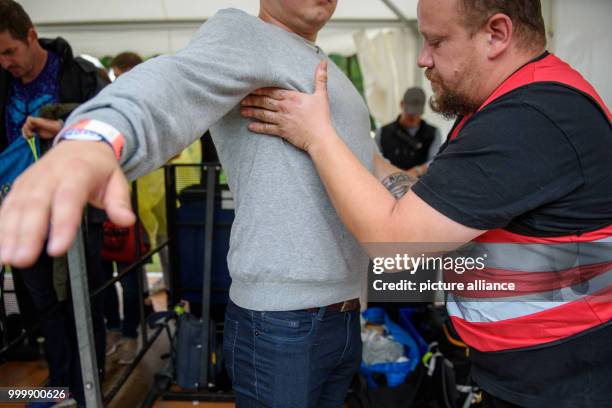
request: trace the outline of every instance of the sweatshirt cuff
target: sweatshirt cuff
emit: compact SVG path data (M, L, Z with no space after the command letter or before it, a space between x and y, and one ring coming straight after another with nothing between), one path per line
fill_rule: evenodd
M70 126L62 131L55 139L54 144L56 144L63 140L96 141L102 141L108 144L112 149L118 161L121 157L122 152L125 145L125 137L116 129L112 126L102 121L90 119L84 119Z

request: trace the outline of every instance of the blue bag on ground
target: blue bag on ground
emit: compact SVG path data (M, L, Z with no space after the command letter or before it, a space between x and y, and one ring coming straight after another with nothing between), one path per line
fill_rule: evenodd
M428 344L419 333L418 331L412 322L412 317L417 311L417 309L413 307L405 307L399 309L399 324L415 341L418 347L421 356L425 354L428 350Z
M378 388L378 384L374 378L376 374L385 375L388 387L396 387L403 383L408 375L413 372L420 362L422 353L420 352L419 341L397 324L392 321L382 308L375 307L365 310L362 314L364 319L369 323L384 325L388 333L392 336L394 341L404 346L404 354L408 359L408 361L399 362L377 363L369 365L362 361L360 369L366 379L369 388Z

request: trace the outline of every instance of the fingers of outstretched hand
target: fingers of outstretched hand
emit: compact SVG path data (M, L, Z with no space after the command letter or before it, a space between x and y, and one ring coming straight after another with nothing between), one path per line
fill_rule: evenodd
M44 186L37 186L33 177L23 176L12 186L18 189L17 193L9 195L3 203L0 213L0 259L3 264L9 264L19 267L23 267L33 263L41 251L48 229L48 223L51 189Z
M84 206L86 205L88 196L88 187L91 182L91 178L87 172L83 172L69 179L62 180L57 186L52 197L51 216L51 228L47 250L50 256L58 256L66 252L69 248L76 235L76 232L80 224Z
M110 220L115 224L122 227L127 227L132 225L137 220L132 210L130 192L128 183L123 173L117 168L111 176L103 199L103 203L107 214Z
M0 262L20 267L32 265L39 255L51 223L51 233L48 248L50 254L56 256L65 252L69 247L81 222L82 210L87 201L102 207L106 189L114 171L121 171L111 148L101 143L71 141L60 144L22 174L13 186L0 211Z
M74 160L75 166L81 166L81 171L74 177L66 178L56 186L51 209L51 230L47 249L50 255L57 256L66 252L74 239L81 220L84 206L89 202L106 210L111 220L120 226L128 226L134 224L135 218L130 208L130 193L127 181L111 152L104 144L95 144L90 147L100 150L99 153L109 158L110 163L100 163L107 171L101 172L89 161Z

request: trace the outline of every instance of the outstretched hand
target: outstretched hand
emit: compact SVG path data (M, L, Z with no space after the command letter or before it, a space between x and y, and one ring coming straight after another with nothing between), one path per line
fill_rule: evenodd
M50 151L20 176L13 185L0 210L0 263L23 268L32 265L37 259L48 236L47 252L52 256L58 256L66 253L75 237L77 229L80 224L84 206L88 203L105 210L112 222L120 226L129 226L135 222L135 217L131 209L129 188L127 181L111 148L103 142L75 141L67 141L61 143Z
M255 91L241 101L240 115L257 120L249 124L249 128L252 132L277 136L281 137L297 147L308 152L327 137L335 132L332 125L327 92L327 61L321 61L318 65L315 72L315 90L313 94L304 93L276 88L263 88Z

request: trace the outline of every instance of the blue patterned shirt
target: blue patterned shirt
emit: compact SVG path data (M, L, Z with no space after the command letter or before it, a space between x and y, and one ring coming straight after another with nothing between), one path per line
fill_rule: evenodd
M42 106L59 102L59 79L60 59L55 53L48 51L47 61L44 68L35 80L24 85L19 79L13 78L11 80L8 102L5 113L6 117L6 132L9 145L16 140L22 135L22 128L28 116L37 116Z

